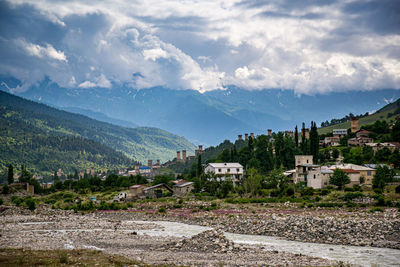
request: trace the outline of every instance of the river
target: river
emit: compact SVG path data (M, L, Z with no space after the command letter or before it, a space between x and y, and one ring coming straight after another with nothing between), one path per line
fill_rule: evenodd
M337 245L314 243L291 241L285 240L277 237L254 235L224 233L226 237L234 242L243 244L258 245L263 247L268 250L283 251L324 258L364 266L400 266L400 250L384 248L366 247L357 246ZM213 228L202 226L175 222L163 221L134 221L135 223L146 224L153 223L161 227L159 229L139 230L137 234L145 234L153 236L189 237Z

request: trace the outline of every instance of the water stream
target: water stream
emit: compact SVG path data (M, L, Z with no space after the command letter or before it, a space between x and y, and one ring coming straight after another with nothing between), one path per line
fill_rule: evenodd
M237 243L255 245L259 245L268 250L272 250L283 251L318 257L366 266L400 266L400 250L384 248L366 247L341 245L337 245L314 243L291 241L285 240L277 237L254 235L239 234L225 233L227 238ZM152 223L161 226L161 229L138 230L138 234L145 234L153 236L190 237L212 228L203 226L186 224L177 222L159 221L134 221L135 223L146 224Z

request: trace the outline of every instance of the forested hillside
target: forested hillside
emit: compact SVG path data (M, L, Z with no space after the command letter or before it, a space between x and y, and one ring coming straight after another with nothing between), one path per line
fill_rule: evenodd
M2 166L15 158L29 166L28 160L37 163L49 160L55 164L60 160L59 164L70 159L80 159L75 155L84 155L82 160L91 161L95 158L99 164L105 160L98 157L108 158L108 164L127 164L129 159L144 162L148 159L160 159L164 161L175 156L176 150L185 149L191 154L195 146L184 138L156 128L141 127L137 128L126 128L94 120L84 116L59 110L0 91L1 145L2 151L9 151L1 154L0 159ZM63 152L64 156L47 155L40 152L46 151ZM43 162L42 167L36 167L42 171L48 169ZM120 153L116 153L113 149L123 152L124 156ZM32 160L34 153L38 159ZM112 159L113 155L117 158Z

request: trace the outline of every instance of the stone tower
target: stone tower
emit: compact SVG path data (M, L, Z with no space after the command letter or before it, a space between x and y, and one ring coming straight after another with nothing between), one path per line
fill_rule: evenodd
M272 136L272 129L268 129L268 136Z
M248 135L249 137L248 133L245 133L245 140L248 140Z
M351 131L352 133L356 133L359 129L359 119L356 117L352 117L351 120Z
M180 151L177 151L177 156L176 157L177 161L180 161L181 160L181 156Z
M241 141L242 139L242 135L238 135L238 141Z
M182 150L182 161L185 162L186 160L186 150Z

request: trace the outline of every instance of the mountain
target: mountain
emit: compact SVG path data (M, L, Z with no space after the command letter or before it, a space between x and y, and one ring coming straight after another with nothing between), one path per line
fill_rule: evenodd
M69 160L73 159L72 155L66 153L71 146L73 151L85 154L88 150L85 145L91 146L92 151L97 144L100 150L92 153L94 157L106 157L112 159L114 155L121 160L120 164L126 164L134 160L145 162L149 159L166 161L174 157L177 150L186 149L189 155L194 152L194 146L184 138L156 128L145 127L131 128L122 127L99 121L80 115L63 111L0 91L1 123L2 134L1 134L3 149L10 147L8 154L13 155L14 151L19 151L14 156L24 162L26 157L30 157L33 148L40 151L48 143L52 143L46 149L56 148L65 152ZM2 153L2 165L8 164L6 156ZM37 161L49 159L42 156L38 153ZM79 144L87 143L79 150ZM43 137L43 147L40 141ZM16 137L12 137L15 131ZM115 150L122 152L118 154ZM62 143L60 148L58 143ZM60 162L64 161L61 157Z
M400 116L400 98L396 101L388 104L383 107L376 112L367 116L365 116L359 119L359 126L361 126L371 124L378 120L385 120L390 123L394 122L396 118ZM317 130L321 134L323 134L328 133L333 131L333 129L346 129L350 128L350 121L345 122L337 124L326 127L323 127Z
M214 145L225 139L235 140L238 134L251 133L259 134L266 133L267 129L280 130L293 130L295 126L304 122L308 125L312 119L318 123L334 117L343 117L350 113L357 114L374 111L383 107L386 101L400 97L400 90L387 90L334 92L327 94L305 95L297 95L291 90L250 90L229 86L224 90L217 90L206 92L202 94L194 90L175 90L167 88L159 87L138 90L124 84L113 84L112 89L98 88L62 88L48 79L44 81L24 91L12 90L15 94L61 108L76 107L102 113L109 117L131 122L138 125L156 127L180 134L197 144ZM0 89L7 90L23 85L19 81L3 77Z
M93 119L100 121L106 122L111 124L132 128L138 127L138 125L132 122L118 119L114 118L112 118L100 112L96 112L88 109L85 109L77 107L65 107L61 109L72 113L81 114Z

